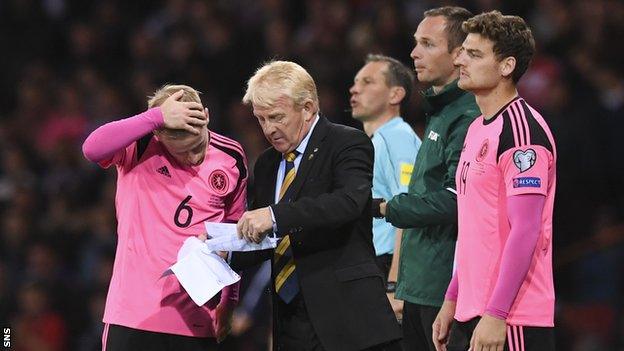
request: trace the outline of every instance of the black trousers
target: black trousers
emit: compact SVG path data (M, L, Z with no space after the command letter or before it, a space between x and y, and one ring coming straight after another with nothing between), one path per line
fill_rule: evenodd
M278 297L274 298L274 302L277 303L278 314L277 319L274 323L277 323L276 334L277 332L276 343L276 349L280 351L324 351L310 320L303 299L299 292L289 304L284 303L282 299Z
M504 347L504 351L555 351L555 345L554 328L548 327L537 327L517 326L507 325L507 337ZM454 321L450 331L449 340L447 347L447 351L464 351L468 350L473 332L481 318L478 317L466 322L462 322Z
M298 294L289 304L285 304L278 296L275 300L278 305L277 329L276 348L280 351L325 351L316 333L310 320L301 294ZM362 351L402 351L398 341L391 342L369 348Z
M103 350L106 351L200 351L207 351L218 350L215 338L201 338L162 333L153 332L135 329L117 325L109 324L105 326L103 338Z
M435 347L432 340L432 325L439 311L440 307L429 306L414 304L404 301L402 328L403 332L403 343L405 351L435 351Z

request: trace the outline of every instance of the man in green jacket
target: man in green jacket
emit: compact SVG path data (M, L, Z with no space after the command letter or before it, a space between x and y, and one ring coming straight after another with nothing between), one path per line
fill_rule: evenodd
M424 92L425 110L427 114L427 124L421 147L418 153L407 193L403 193L380 205L380 212L393 226L404 229L400 247L400 256L395 298L404 301L403 314L403 331L404 342L407 350L435 350L432 340L432 325L443 301L446 288L451 278L457 230L457 211L455 181L455 173L468 126L480 113L473 95L457 88L458 71L453 62L466 36L461 29L462 22L473 16L470 12L460 7L442 7L426 11L414 35L415 47L411 53L418 79L432 86Z

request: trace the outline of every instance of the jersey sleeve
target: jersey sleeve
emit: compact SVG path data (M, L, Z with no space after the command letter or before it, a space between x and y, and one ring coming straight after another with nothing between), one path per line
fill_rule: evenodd
M523 194L540 194L546 196L548 187L550 168L553 163L553 155L547 148L541 145L526 145L528 146L513 147L502 153L499 159L499 167L504 179L507 196Z
M550 171L554 164L553 146L544 129L537 121L526 104L522 101L511 106L503 115L503 122L497 153L498 166L504 179L507 196L526 194L540 194L546 196L548 188Z
M126 168L131 166L129 161L133 159L137 149L137 143L133 143L128 146L117 151L111 158L102 160L98 162L98 165L103 168L108 168L113 165L115 165L121 168Z

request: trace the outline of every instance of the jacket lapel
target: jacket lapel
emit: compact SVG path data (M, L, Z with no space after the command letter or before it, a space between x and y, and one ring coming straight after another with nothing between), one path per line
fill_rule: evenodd
M253 208L258 208L268 206L274 204L275 189L279 164L282 158L281 154L271 147L268 152L267 161L264 166L264 169L258 175L260 179L254 179L257 188L256 193L259 195Z
M319 116L319 120L316 125L309 140L297 171L295 179L291 185L292 191L291 200L296 199L298 194L308 178L308 174L314 164L318 158L318 154L322 147L322 142L326 137L329 127L329 123L327 119Z

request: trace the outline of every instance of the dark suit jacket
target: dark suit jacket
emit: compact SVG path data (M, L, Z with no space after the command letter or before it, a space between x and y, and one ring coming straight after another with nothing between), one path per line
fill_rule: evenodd
M339 351L358 350L401 338L400 329L387 299L381 273L374 261L375 252L372 243L371 192L373 168L373 147L369 138L361 131L348 127L334 124L321 117L312 133L293 183L292 202L273 205L276 178L281 154L272 148L265 151L257 160L254 171L255 185L252 193L251 210L272 205L279 233L289 233L302 296L311 322L320 341L328 351ZM239 269L272 257L273 250L263 252L247 253L235 253L232 257L232 268Z

